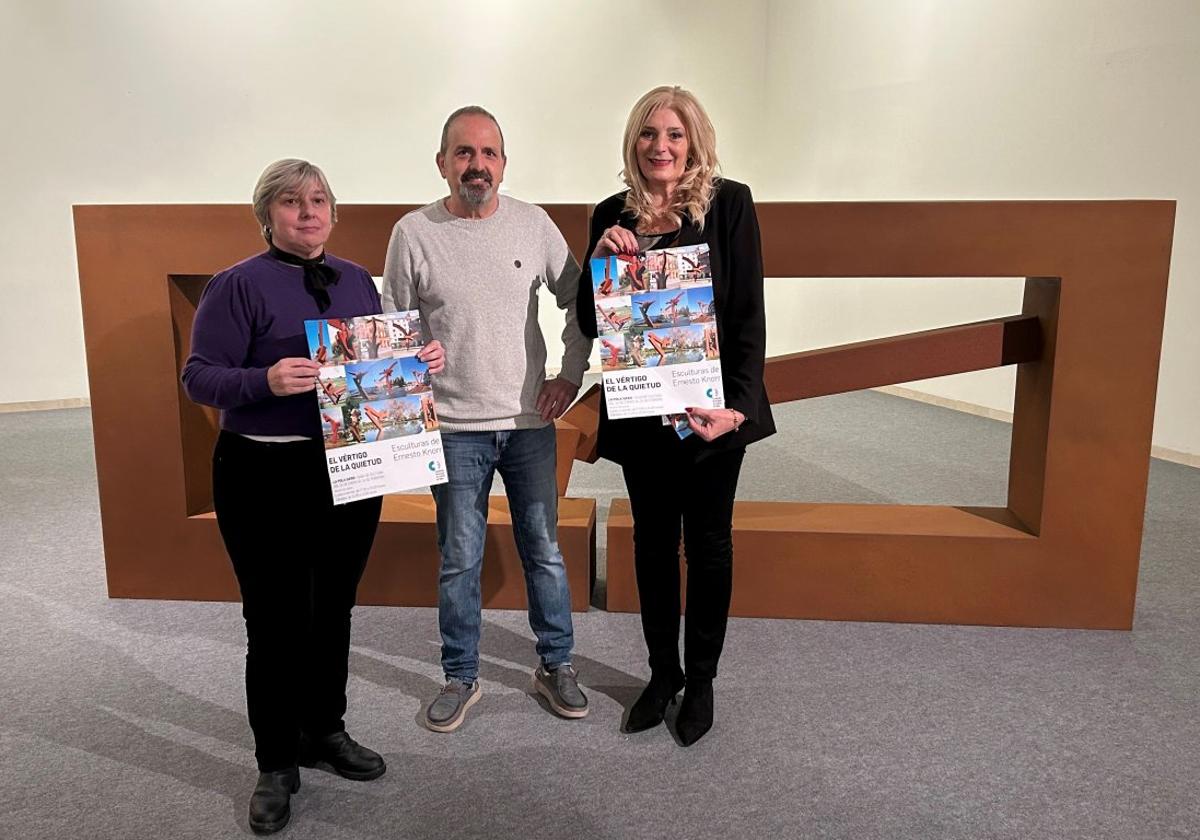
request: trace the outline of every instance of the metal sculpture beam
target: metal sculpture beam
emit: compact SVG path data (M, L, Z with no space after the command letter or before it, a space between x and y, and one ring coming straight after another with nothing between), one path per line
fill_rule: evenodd
M1041 324L1033 314L1009 317L773 357L767 363L764 379L772 402L779 403L1009 365L1038 361L1041 351Z

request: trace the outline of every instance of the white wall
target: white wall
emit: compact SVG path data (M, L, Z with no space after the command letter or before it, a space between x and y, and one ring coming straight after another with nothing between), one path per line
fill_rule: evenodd
M755 195L761 199L881 200L1047 198L1173 198L1179 200L1155 427L1155 444L1188 453L1200 453L1200 333L1192 324L1200 310L1200 3L1190 0L1144 2L1027 0L828 0L798 3L772 0L768 4L767 134L770 167L759 172ZM890 280L799 281L770 287L772 324L799 322L803 329L773 330L772 353L823 345L833 329L819 313L833 313L847 340L1014 313L1020 310L1020 283ZM1011 370L981 372L909 385L942 396L1010 411L1014 378Z
M0 280L0 330L12 348L38 348L37 374L0 376L0 403L87 396L70 205L89 202L246 202L257 174L271 159L294 154L324 166L342 202L421 202L444 192L432 160L442 120L455 106L474 101L493 109L504 124L510 157L506 188L533 201L595 201L618 189L619 136L630 104L654 83L681 83L700 94L718 127L726 173L752 184L759 200L1160 197L1180 200L1154 443L1200 454L1200 334L1187 323L1200 309L1200 175L1195 142L1200 128L1200 2L1056 2L1052 0L759 0L743 3L609 0L352 3L336 6L311 0L213 0L200 4L125 0L0 2L0 26L6 35L0 105L10 120L1 137L11 208L0 238L7 268ZM1019 309L1019 282L865 280L783 280L770 284L770 352L775 353L1003 314ZM996 408L1011 405L1012 371L989 371L918 384L932 393Z
M751 4L748 11L723 3L554 0L363 3L335 4L294 0L208 0L204 3L62 0L3 1L0 22L6 43L0 66L8 130L0 133L11 205L0 242L5 258L0 326L10 348L38 348L37 374L22 375L10 364L0 379L0 404L87 396L81 320L70 208L73 203L246 202L262 166L284 156L306 157L324 167L341 202L426 202L446 192L433 161L443 120L454 107L474 102L492 109L505 129L509 160L505 186L513 195L535 201L598 201L619 189L620 139L626 114L637 97L655 84L678 83L698 91L721 126L731 169L746 172L755 158L750 139L761 111L765 6ZM633 25L662 36L636 38ZM548 332L556 347L562 316Z

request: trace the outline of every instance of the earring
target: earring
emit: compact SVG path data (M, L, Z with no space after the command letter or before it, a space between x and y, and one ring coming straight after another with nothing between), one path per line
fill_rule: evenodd
M271 236L272 232L270 225L263 225L262 229L264 237L269 240Z

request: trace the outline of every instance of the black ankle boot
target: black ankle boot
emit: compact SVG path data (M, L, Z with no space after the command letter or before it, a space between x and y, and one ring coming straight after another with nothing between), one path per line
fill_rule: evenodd
M654 727L663 721L665 711L683 686L683 676L661 677L653 673L651 679L631 708L626 722L625 731L629 733L640 732Z
M676 720L676 727L679 739L683 746L690 746L706 734L712 726L714 711L713 689L711 680L688 680Z
M260 773L257 784L249 804L249 824L254 833L265 834L277 832L286 826L290 818L290 796L300 788L300 779L298 769L293 767L284 770Z
M345 778L358 781L365 781L377 778L387 770L384 759L376 752L359 744L344 731L338 731L320 738L312 738L302 734L299 746L299 762L300 766L327 768Z

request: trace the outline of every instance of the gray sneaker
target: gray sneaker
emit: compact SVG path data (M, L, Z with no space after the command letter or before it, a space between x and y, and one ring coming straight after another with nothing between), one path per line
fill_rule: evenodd
M437 732L451 732L463 723L467 709L479 699L481 692L478 680L470 684L449 677L445 685L426 711L425 724L431 730Z
M574 719L585 717L588 712L588 700L579 687L577 681L577 671L569 664L565 664L548 671L540 665L533 674L533 688L546 699L554 712L562 717Z

